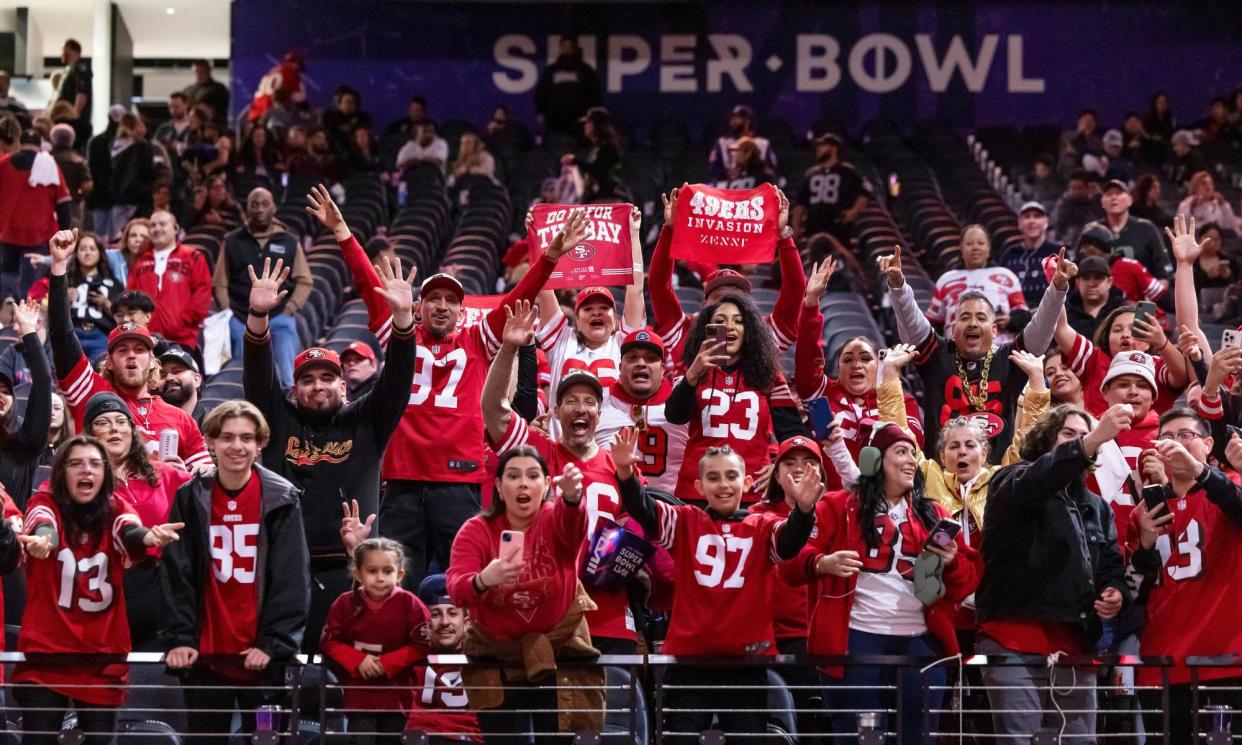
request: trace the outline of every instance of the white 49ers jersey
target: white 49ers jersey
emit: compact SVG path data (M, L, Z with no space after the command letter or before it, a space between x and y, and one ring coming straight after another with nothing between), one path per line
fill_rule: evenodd
M688 424L670 424L665 417L665 402L671 389L666 382L658 393L642 402L631 398L616 384L606 394L594 438L601 447L610 447L617 433L624 428L642 425L638 445L643 457L639 469L645 478L649 487L674 493L688 435Z

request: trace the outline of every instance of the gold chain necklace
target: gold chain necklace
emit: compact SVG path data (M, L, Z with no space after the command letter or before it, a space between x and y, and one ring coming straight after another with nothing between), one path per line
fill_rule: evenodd
M959 355L955 355L955 362L958 375L962 382L964 395L974 410L981 412L985 411L988 398L987 390L991 364L995 349L990 349L984 360L981 379L980 393L974 392L968 378Z

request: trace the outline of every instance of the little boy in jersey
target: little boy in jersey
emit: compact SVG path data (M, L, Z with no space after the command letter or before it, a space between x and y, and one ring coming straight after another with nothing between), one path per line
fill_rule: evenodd
M194 741L228 743L233 709L241 709L244 731L254 731L254 708L279 701L280 695L265 686L284 686L282 664L296 653L302 642L309 602L309 559L297 489L289 482L256 463L271 434L262 412L246 401L229 401L218 406L204 418L203 431L219 465L213 474L196 477L177 490L169 521L186 523L181 539L164 552L160 569L163 597L160 636L168 650L165 663L172 671L184 674L188 727L191 734L215 733L217 737L196 737ZM216 657L232 655L236 662L200 662L200 655Z
M673 554L677 577L672 619L662 652L673 655L719 655L776 654L772 611L768 602L773 564L796 556L809 537L814 526L814 507L823 490L818 471L796 483L787 475L782 485L798 506L786 520L769 513L751 513L741 508L742 495L752 486L742 459L728 447L709 449L699 462L699 479L695 480L696 498L706 500L709 507L674 506L651 499L637 477L635 467L641 458L634 429L619 431L612 450L624 506L655 541ZM665 682L671 686L732 686L727 690L670 689L666 698L665 730L680 732L700 732L709 726L713 712L718 715L721 729L732 736L753 737L765 732L766 670L759 668L701 668L679 665L670 669ZM695 744L697 737L666 738L668 742Z

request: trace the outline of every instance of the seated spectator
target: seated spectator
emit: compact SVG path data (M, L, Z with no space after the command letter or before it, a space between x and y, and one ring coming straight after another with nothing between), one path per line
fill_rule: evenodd
M708 176L711 181L717 182L726 180L734 166L736 151L732 148L742 137L749 137L754 141L762 161L775 172L777 166L777 157L767 138L758 136L755 132L754 111L748 106L740 104L733 107L728 122L728 133L717 139L709 155L708 166Z
M309 559L297 488L259 463L260 452L271 436L264 414L248 402L229 401L215 408L204 421L203 430L219 460L218 469L181 487L173 500L169 520L184 523L181 540L165 549L160 566L162 596L159 635L167 651L165 661L170 670L182 671L189 734L215 736L194 738L201 742L228 743L234 709L241 713L241 732L255 731L255 708L278 703L285 693L284 664L291 660L302 644L309 596ZM229 549L212 551L213 535L229 534ZM209 665L199 660L200 656L215 657ZM232 571L222 571L223 555ZM231 655L233 663L220 660Z
M153 212L160 211L172 212L174 208L172 201L172 186L170 181L162 181L156 183L153 188L152 199Z
M87 161L74 147L75 135L73 128L65 123L54 126L51 133L52 155L63 176L72 201L71 226L80 228L84 226L86 197L90 194L93 184Z
M112 273L109 263L105 260L101 241L97 235L89 232L80 233L77 245L69 261L67 278L74 331L92 364L97 364L106 352L109 334L116 324L113 319L112 302L122 293L123 285Z
M1228 101L1223 97L1218 96L1212 99L1206 116L1195 124L1194 128L1199 134L1203 155L1210 169L1231 162L1236 135L1228 121Z
M1060 153L1060 170L1064 173L1071 173L1075 170L1088 167L1085 160L1087 155L1097 158L1103 154L1103 142L1098 127L1098 118L1095 110L1085 109L1079 113L1074 130L1062 133Z
M1036 655L1041 664L1022 666L988 666L983 670L996 734L1030 736L1045 726L1059 728L1061 732L1091 738L1095 734L1096 692L1094 671L1057 668L1042 659L1057 653L1072 655L1091 654L1106 622L1116 617L1131 600L1110 506L1084 484L1099 448L1130 428L1132 408L1124 403L1110 407L1094 428L1086 412L1065 405L1053 409L1035 424L1019 451L1024 462L995 473L989 490L987 527L981 545L984 567L976 597L979 637L975 652L990 655ZM1057 714L1049 701L1049 686L1055 686Z
M323 114L323 126L338 156L343 158L350 150L354 141L354 130L361 128L371 129L373 127L371 115L361 109L361 96L357 90L347 85L337 86L333 94L333 107Z
M581 120L582 134L589 147L585 160L579 161L570 153L562 158L562 165L577 165L584 181L582 202L588 203L595 201L601 195L615 195L621 188L621 147L620 136L611 114L606 108L597 106L590 109Z
M399 134L412 139L412 135L419 125L428 120L427 111L428 107L426 97L416 94L409 100L406 116L391 123L385 131L385 137Z
M1099 159L1101 176L1106 180L1115 179L1129 183L1132 179L1133 171L1133 162L1129 160L1124 149L1124 138L1121 132L1111 128L1104 135L1102 139L1104 146L1104 156Z
M181 525L175 522L144 527L130 504L117 493L108 454L99 439L81 435L68 441L53 461L51 479L30 499L20 540L24 548L27 595L17 650L31 656L16 666L12 678L26 731L59 733L67 709L76 709L80 729L91 734L90 743L107 742L116 728L117 711L127 695L128 665L103 663L66 666L39 660L47 654L95 654L126 655L133 649L127 627L127 600L123 589L125 569L145 559L148 548L165 546L177 539ZM4 532L13 530L7 518ZM44 736L55 741L56 733Z
M926 312L927 319L936 325L944 325L948 319L956 319L959 298L968 293L983 295L993 307L1000 340L1004 343L1023 329L1031 317L1020 281L1012 271L1004 267L988 266L991 252L990 239L983 225L973 224L962 229L960 248L964 268L946 271L938 278L930 306Z
M20 102L16 97L10 95L11 77L8 70L0 68L0 115L12 115L24 126L29 126L30 115L25 105Z
M155 301L156 308L150 323L150 330L161 335L166 339L194 349L198 349L198 338L204 320L210 312L211 298L211 272L201 251L178 242L178 226L173 216L165 211L151 215L151 248L137 259L127 278L126 290L142 290Z
M72 199L65 180L52 156L41 151L42 138L37 130L29 129L20 133L20 151L0 160L0 298L22 298L36 277L29 263L22 259L28 253L46 255L46 242L59 229L66 229L70 226Z
M777 183L778 177L772 169L762 158L754 138L743 137L730 146L734 151L733 163L729 172L726 188L743 189L751 189L762 183Z
M370 127L359 127L354 130L349 150L346 159L346 172L352 174L376 174L383 180L387 180L387 172L378 152L378 143Z
M309 125L296 124L289 127L285 134L277 167L277 171L288 172L295 159L301 156L307 149Z
M1092 256L1102 257L1109 263L1113 286L1121 291L1127 301L1136 304L1145 300L1155 302L1159 306L1158 315L1165 311L1173 312L1175 295L1169 291L1169 280L1155 278L1142 262L1112 252L1113 236L1103 225L1093 224L1083 231L1075 248L1076 258L1081 261Z
M582 495L582 472L571 462L554 482L544 459L533 446L520 446L502 453L497 467L496 490L491 505L462 525L453 542L447 577L448 592L456 606L469 610L471 619L462 648L468 656L502 660L510 666L503 678L499 668L475 666L462 670L469 697L484 736L561 731L557 710L593 702L591 708L602 709L603 691L585 683L602 684L602 670L595 668L568 669L546 680L556 667L523 665L523 639L536 638L560 660L593 660L600 652L592 646L584 612L592 605L578 578L579 556L587 536L588 515ZM522 551L501 553L501 532L514 531L524 534ZM565 717L571 722L601 725L599 712L583 712ZM561 680L574 681L563 693L577 697L578 705L562 707L558 700ZM542 601L532 606L530 597L538 597Z
M437 135L435 122L429 120L424 120L410 129L410 139L402 146L397 155L396 165L399 170L404 170L420 163L426 162L435 165L444 173L448 160L448 146L445 140Z
M146 218L134 218L125 224L121 232L117 248L107 250L106 256L113 275L122 285L127 281L130 269L137 260L150 246L150 220Z
M195 189L194 200L189 219L189 227L193 228L206 225L220 227L231 231L242 223L242 208L233 196L226 175L220 174L208 178L205 188L201 186Z
M1085 338L1093 338L1101 322L1112 314L1114 310L1126 304L1127 299L1120 289L1114 285L1109 261L1098 254L1079 259L1078 266L1079 271L1073 287L1066 300L1066 314L1070 328Z
M1162 186L1159 176L1153 173L1146 173L1139 176L1132 191L1133 203L1130 210L1133 215L1150 221L1158 228L1172 228L1172 217L1163 207L1161 202Z
M1216 191L1212 175L1208 171L1204 170L1196 173L1191 177L1187 196L1178 206L1178 213L1192 218L1201 226L1214 225L1219 229L1235 235L1242 231L1242 227L1232 207L1224 196Z
M1193 265L1195 293L1200 296L1204 289L1228 287L1242 278L1242 267L1236 257L1223 251L1224 240L1222 231L1217 225L1208 223L1199 230L1203 248Z
M1164 166L1164 172L1167 179L1181 186L1188 186L1189 182L1193 175L1205 169L1207 164L1199 148L1200 142L1198 135L1189 130L1179 130L1173 134L1171 142L1171 154Z
M1147 622L1139 637L1142 655L1166 655L1175 661L1168 678L1168 731L1177 741L1191 741L1197 715L1191 705L1190 672L1184 663L1185 658L1242 652L1242 642L1235 616L1219 605L1218 599L1232 593L1242 519L1242 492L1222 471L1208 464L1214 445L1207 423L1191 410L1174 407L1160 416L1160 433L1153 447L1142 454L1143 482L1161 488L1161 501L1136 503L1128 542L1138 544L1131 563L1150 585L1146 611ZM1208 668L1198 671L1198 681L1213 681L1198 692L1210 705L1241 705L1237 691L1218 691L1214 687L1237 685L1237 670ZM1153 669L1139 669L1137 685L1156 687L1144 696L1153 702L1165 680ZM1238 457L1242 449L1234 436L1227 451ZM1180 538L1190 535L1196 536L1192 543ZM1159 709L1164 705L1145 703ZM1242 467L1242 458L1233 467Z
M265 128L256 125L252 126L238 152L236 172L248 176L264 176L270 179L274 177L278 158L278 152L274 137Z
M297 105L290 91L278 87L273 94L273 106L263 116L261 125L271 133L277 140L284 140L289 130L296 126L305 127L311 124L312 118L308 111Z
M1170 107L1168 97L1164 92L1158 90L1152 97L1147 115L1143 121L1144 130L1150 135L1162 141L1167 145L1171 142L1176 130L1176 122Z
M325 129L315 127L310 133L304 149L292 153L287 164L290 175L336 182L342 176L342 164L332 149L331 143ZM292 147L295 142L292 132L286 146Z
M496 164L492 156L486 149L486 145L480 137L473 132L464 132L460 139L457 159L453 162L450 172L452 178L459 179L467 175L480 175L494 180Z
M1029 201L1020 206L1018 220L1018 226L1021 237L1020 243L1011 245L1000 255L999 265L1009 270L1018 278L1024 298L1042 297L1048 283L1043 262L1058 253L1058 246L1047 239L1049 220L1048 213L1041 201Z
M796 198L793 213L793 223L796 235L807 236L823 233L831 234L844 248L850 245L853 224L861 212L871 200L870 187L851 165L841 159L842 142L836 134L826 132L815 139L816 164L807 170ZM824 257L811 252L812 261L821 261Z
M191 106L205 105L210 113L210 120L222 124L228 120L230 114L229 107L229 92L227 88L212 77L212 65L207 59L198 59L193 64L193 70L195 77L195 82L183 90Z
M1099 201L1092 193L1092 183L1089 174L1081 170L1077 170L1070 175L1065 192L1057 200L1052 210L1051 225L1053 233L1060 244L1073 244L1085 225L1104 216Z
M1173 270L1166 245L1158 230L1151 222L1130 214L1131 197L1128 185L1118 180L1109 180L1103 187L1100 202L1105 214L1104 218L1084 227L1084 231L1099 226L1106 228L1112 237L1111 244L1112 253L1136 260L1149 270L1156 278L1167 279Z
M168 403L181 409L201 425L209 409L200 398L200 391L203 380L197 361L189 351L177 345L170 345L168 349L160 354L159 361L161 365L162 381L159 391L161 397Z
M1022 195L1026 199L1041 202L1047 209L1056 202L1066 188L1055 171L1055 159L1046 153L1036 158L1032 172L1022 177L1020 181L1020 187Z
M539 121L543 126L545 135L576 135L581 115L599 105L601 91L599 76L593 67L585 62L576 36L565 34L559 38L559 53L556 59L541 72L534 93L534 103Z
M1131 112L1124 117L1123 132L1123 149L1124 157L1132 164L1145 170L1159 167L1163 161L1166 150L1166 146L1158 139L1149 134L1144 128L1143 120L1137 113Z
M279 259L291 266L291 273L281 290L285 293L269 318L277 376L281 386L287 388L293 384L293 361L302 348L295 318L311 293L312 278L298 239L275 220L276 203L268 190L257 187L247 197L245 223L239 228L226 235L214 268L212 284L217 304L232 311L229 326L233 357L240 357L243 352L243 340L253 279L267 262Z

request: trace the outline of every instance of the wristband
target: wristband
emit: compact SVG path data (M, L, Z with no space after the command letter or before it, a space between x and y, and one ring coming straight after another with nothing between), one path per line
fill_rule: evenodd
M248 315L252 317L261 318L268 318L270 315L270 311L262 312L257 311L252 308L248 310Z
M481 579L481 573L477 573L472 581L475 589L479 594L485 594L488 588Z

